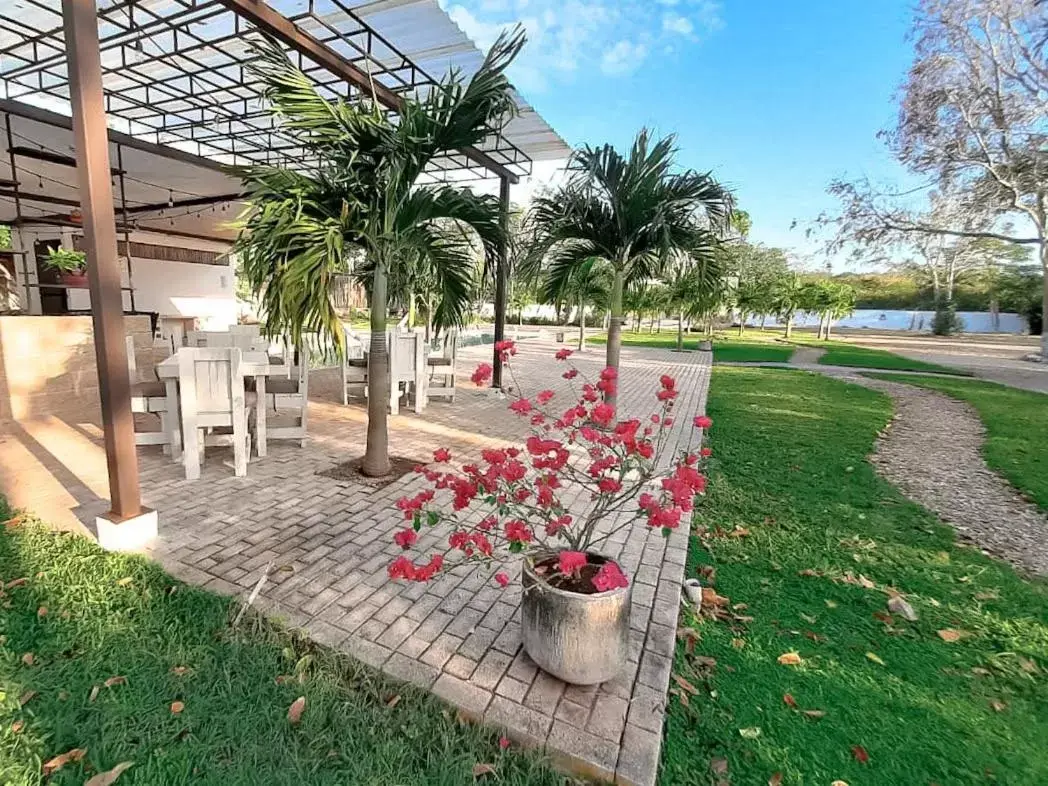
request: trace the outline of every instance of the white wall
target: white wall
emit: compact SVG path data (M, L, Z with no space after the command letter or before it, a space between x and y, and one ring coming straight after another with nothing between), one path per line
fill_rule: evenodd
M187 319L197 318L201 329L222 329L237 322L234 269L232 263L220 266L155 260L132 257L131 264L135 310L142 312L156 312L162 317ZM167 245L211 251L226 252L230 246L221 242L184 238L148 232L134 232L130 237L133 242ZM50 238L63 238L63 245L72 248L72 231L57 228L48 233L44 227L36 227L34 234L25 234L25 245L30 254L27 260L32 284L36 282L36 263L32 253L33 241ZM68 302L71 310L90 310L90 296L86 289L69 290ZM40 313L38 290L32 289L30 313ZM121 286L129 286L126 264L121 258ZM131 311L131 293L124 290L122 299L125 310Z

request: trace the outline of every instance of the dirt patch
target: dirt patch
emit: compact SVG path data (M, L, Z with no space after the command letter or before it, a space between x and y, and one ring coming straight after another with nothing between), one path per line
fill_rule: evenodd
M333 479L365 485L371 488L380 489L385 487L414 471L414 467L427 463L417 459L399 456L390 456L391 470L389 474L378 477L371 477L361 474L360 469L363 458L357 458L337 465L316 474Z

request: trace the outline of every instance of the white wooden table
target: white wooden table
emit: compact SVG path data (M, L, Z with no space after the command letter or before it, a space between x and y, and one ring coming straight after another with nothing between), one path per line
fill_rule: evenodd
M272 372L267 351L244 351L242 355L241 368L244 377L254 379L256 395L256 429L257 451L260 457L266 456L266 405L265 380ZM172 458L176 461L181 459L181 446L185 443L181 431L181 410L178 395L179 369L179 361L176 353L156 366L156 372L159 379L165 383L167 400L175 402L174 413L169 422L172 433Z

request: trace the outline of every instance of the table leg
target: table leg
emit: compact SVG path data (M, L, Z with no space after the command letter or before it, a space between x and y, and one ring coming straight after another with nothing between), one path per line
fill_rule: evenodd
M255 378L256 382L256 431L257 453L258 457L265 457L267 454L267 441L266 422L267 414L265 385L266 379L265 375L260 375Z
M182 438L178 384L177 379L168 377L165 381L165 389L167 401L166 425L169 430L169 435L172 461L179 462L182 456Z

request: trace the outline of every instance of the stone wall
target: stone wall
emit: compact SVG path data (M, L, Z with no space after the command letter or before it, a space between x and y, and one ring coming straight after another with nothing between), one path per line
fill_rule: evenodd
M99 423L99 396L92 323L90 316L0 316L0 428L4 422L34 420L54 415L75 422ZM125 316L125 329L135 339L136 356L139 369L151 368L153 361L153 345L150 321L148 315Z

